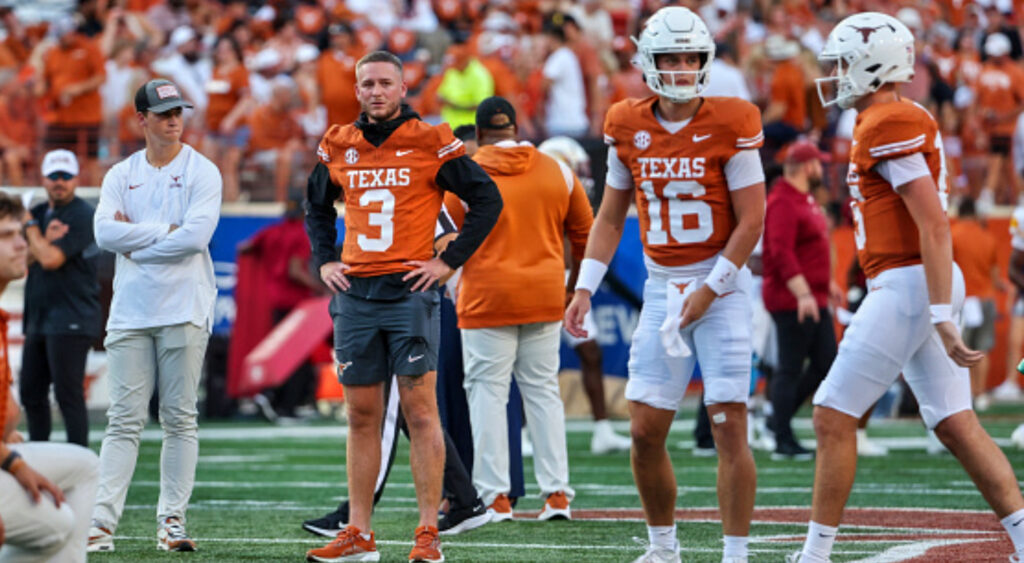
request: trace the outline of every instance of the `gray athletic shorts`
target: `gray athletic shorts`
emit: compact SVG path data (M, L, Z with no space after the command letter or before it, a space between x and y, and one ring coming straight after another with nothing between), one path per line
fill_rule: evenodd
M331 299L330 310L334 324L334 344L338 363L339 382L346 385L368 385L387 381L393 376L418 376L436 370L440 328L440 294L435 290L410 294L398 300L375 300L356 297L343 292L338 293Z

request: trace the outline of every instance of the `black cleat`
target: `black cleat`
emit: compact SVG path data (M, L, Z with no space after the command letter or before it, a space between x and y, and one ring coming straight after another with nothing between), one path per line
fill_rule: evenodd
M349 505L347 501L339 505L338 509L322 517L304 521L302 525L303 529L311 533L330 538L335 538L340 531L346 527L349 517Z
M438 530L441 535L455 535L481 526L489 522L491 518L491 514L487 510L480 499L477 499L475 504L471 507L452 508L446 513L440 516L438 522Z

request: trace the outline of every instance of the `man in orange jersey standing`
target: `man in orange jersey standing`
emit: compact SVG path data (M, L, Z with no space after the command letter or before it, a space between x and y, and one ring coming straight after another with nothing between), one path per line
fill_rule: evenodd
M328 546L308 551L308 561L379 561L370 521L376 479L380 466L384 382L396 375L401 408L410 433L410 460L420 516L410 561L443 562L437 526L445 454L435 392L440 298L435 282L463 264L489 233L501 211L501 197L488 175L466 155L461 140L454 137L448 125L429 126L402 101L406 94L400 59L381 50L364 56L356 65L356 93L363 111L355 124L331 125L320 144L317 163L308 182L306 225L321 278L335 293L330 308L335 325L335 348L348 408L349 426L346 461L350 506L349 523ZM472 206L460 237L434 258L435 229L445 190L453 191ZM345 237L340 261L334 249L337 234L334 202L343 196L345 204Z
M481 102L475 114L479 149L473 158L495 179L505 206L492 234L463 267L456 307L462 338L466 389L474 444L473 482L495 521L512 519L506 410L513 373L522 395L528 428L534 446L535 474L545 504L538 519L571 518L569 503L574 493L569 484L564 412L557 381L561 323L565 299L564 236L569 235L576 264L582 257L593 215L583 186L567 166L542 153L527 142L517 142L516 112L506 98L492 97ZM465 206L450 193L445 203L458 226Z
M1024 552L1024 503L1012 467L973 413L967 368L978 363L984 355L965 346L957 326L965 296L964 277L954 262L949 223L945 210L948 186L944 147L937 122L925 108L900 96L899 85L914 77L914 36L900 20L875 11L851 15L835 26L818 58L824 65L836 64L833 76L817 79L822 105L858 109L847 178L851 194L858 259L868 278L869 292L857 310L842 339L837 356L814 397L814 425L818 443L810 522L803 549L786 560L804 563L829 562L841 517L854 483L857 456L856 431L859 419L902 373L918 401L923 422L957 458L1007 530L1017 552L1011 560L1019 561Z
M649 19L638 39L638 55L647 85L657 96L619 101L608 110L604 128L609 150L606 190L589 239L572 301L566 312L567 331L577 336L586 336L582 322L618 245L632 198L636 200L648 278L644 288L644 303L631 345L626 398L630 404L632 444L631 463L648 528L649 548L636 562L680 562L675 522L676 479L666 446L668 432L698 360L704 377L705 400L719 457L718 493L723 533L723 562L746 563L756 484L756 469L747 441L747 402L751 373L751 274L745 265L761 234L765 210L764 176L758 151L763 141L760 113L755 105L735 97L703 97L716 47L705 24L696 14L683 7L664 7Z

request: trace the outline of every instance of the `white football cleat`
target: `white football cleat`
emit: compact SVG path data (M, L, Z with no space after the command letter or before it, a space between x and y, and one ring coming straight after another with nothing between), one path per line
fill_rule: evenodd
M88 553L101 552L114 552L113 536L111 531L103 527L93 524L89 530L88 541L86 550Z
M886 456L889 452L888 448L873 441L868 437L865 429L858 429L856 438L857 442L857 455L863 457L879 457Z

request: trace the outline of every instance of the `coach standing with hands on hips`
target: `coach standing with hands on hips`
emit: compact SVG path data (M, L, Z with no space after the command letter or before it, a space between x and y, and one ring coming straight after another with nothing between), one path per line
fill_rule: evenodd
M809 459L812 454L795 439L790 421L802 403L813 394L827 373L835 357L837 348L829 305L830 294L840 295L838 288L832 289L830 247L826 217L811 192L822 183L823 163L831 158L809 141L796 141L790 145L784 154L783 175L774 183L767 199L763 245L763 300L775 323L778 336L778 366L772 382L771 399L773 405L772 426L776 436L775 457Z
M111 168L103 180L100 200L95 217L95 234L98 246L117 254L113 297L105 341L108 357L111 406L108 411L108 426L100 454L100 480L89 545L90 551L113 551L113 535L122 512L138 454L139 437L147 419L147 407L155 386L159 386L161 425L163 429L157 521L157 548L170 551L195 551L196 545L185 531L185 511L192 492L198 456L197 391L211 324L216 292L212 262L208 247L219 218L223 182L216 166L190 146L182 143L183 109L192 107L170 80L152 80L140 87L135 96L136 117L144 132L147 146Z
M20 381L20 397L26 413L30 441L49 441L52 421L49 394L51 383L65 424L68 442L88 447L88 419L84 391L84 379L87 356L93 341L101 332L101 312L96 267L98 253L93 234L94 207L75 195L79 172L79 164L73 152L59 148L44 155L41 169L48 201L32 208L25 221L25 237L28 243L30 262L25 290L23 330L25 337Z

